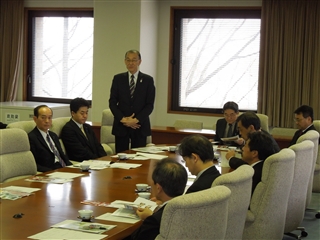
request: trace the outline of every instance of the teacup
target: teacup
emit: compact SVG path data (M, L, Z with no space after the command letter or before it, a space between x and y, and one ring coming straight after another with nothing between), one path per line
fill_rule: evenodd
M123 160L127 158L125 153L118 153L118 156L120 160Z
M138 196L146 199L150 199L151 193L147 192L140 192L139 191Z
M138 191L146 191L148 186L148 184L144 184L140 183L141 184L136 184L136 187Z
M88 210L84 209L86 210L79 210L78 212L81 219L85 220L89 220L93 217L92 216L93 211L92 210Z
M169 146L169 151L171 152L175 152L176 150L176 146Z
M90 169L90 165L84 164L80 164L80 167L82 171L88 171Z

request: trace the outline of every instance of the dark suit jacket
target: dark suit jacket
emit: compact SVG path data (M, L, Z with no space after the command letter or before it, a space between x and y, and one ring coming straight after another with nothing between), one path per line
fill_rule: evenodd
M262 129L260 130L267 135L269 135L272 141L273 149L274 147L275 152L279 152L280 150L280 148L278 144L272 136L266 131Z
M128 135L131 128L126 127L119 121L124 117L130 116L134 113L134 117L138 119L141 126L140 128L135 130L139 132L143 136L147 136L151 135L151 129L149 116L152 112L154 107L155 93L155 89L154 82L152 77L143 73L139 72L136 84L134 94L132 99L130 95L129 82L129 76L127 72L115 75L112 84L110 93L109 106L114 116L114 121L113 125L112 134L118 136L122 137Z
M188 193L195 192L211 188L211 186L213 182L216 178L220 176L220 172L217 170L215 166L212 166L202 173L200 177L187 189L186 194Z
M86 134L86 137L76 123L71 119L66 123L61 132L61 137L68 155L71 160L80 161L92 159L96 159L103 156L107 155L102 146L97 139L90 125L86 123L82 125Z
M301 130L297 130L294 135L291 141L289 146L291 146L295 144L296 144L297 141L299 137L307 132L307 131L312 130L316 130L313 124L303 132Z
M141 226L131 235L131 239L134 240L154 240L159 233L160 225L163 212L165 206L163 206L156 212L152 215L146 218L143 222Z
M54 154L49 147L37 127L35 127L28 135L29 139L31 152L33 153L37 166L37 171L44 172L50 171L56 169L54 165L55 163L55 156ZM72 165L67 156L64 154L60 144L58 136L53 132L49 131L49 134L59 152L61 158L62 158L66 165Z
M253 166L254 172L254 174L252 178L252 195L254 191L259 182L261 182L262 173L262 169L263 167L264 161L261 161ZM249 164L241 159L234 157L233 157L229 160L229 164L232 169L237 169L240 165Z
M227 125L227 121L223 118L217 121L216 128L216 134L214 140L215 141L219 141L219 144L226 144L220 139L224 137L225 130ZM237 126L237 122L236 121L232 136L235 136L239 134ZM239 145L234 142L227 142L229 145L229 143L234 146L238 146Z

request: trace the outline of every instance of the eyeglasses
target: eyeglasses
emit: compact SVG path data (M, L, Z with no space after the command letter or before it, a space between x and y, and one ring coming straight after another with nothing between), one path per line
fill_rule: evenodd
M298 118L294 118L293 121L295 122L299 122L303 120L305 118L300 119Z
M139 61L138 59L125 59L125 62L128 63L135 63Z

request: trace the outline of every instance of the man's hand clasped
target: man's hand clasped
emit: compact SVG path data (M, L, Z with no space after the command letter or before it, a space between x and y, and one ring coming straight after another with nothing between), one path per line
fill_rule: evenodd
M134 118L134 114L131 114L133 115L126 117L124 117L120 120L121 124L122 122L124 126L129 127L133 129L137 129L140 128L139 121L137 118Z

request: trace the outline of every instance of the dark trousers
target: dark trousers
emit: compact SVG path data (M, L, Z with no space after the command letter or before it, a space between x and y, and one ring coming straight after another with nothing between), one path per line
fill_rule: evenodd
M141 134L138 130L130 129L129 128L128 135L124 136L115 136L115 143L116 153L122 152L128 150L129 150L129 145L131 139L131 148L145 147L146 145L147 137L142 135Z

